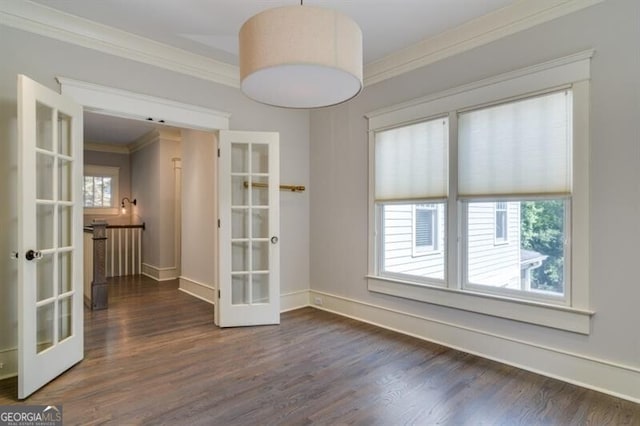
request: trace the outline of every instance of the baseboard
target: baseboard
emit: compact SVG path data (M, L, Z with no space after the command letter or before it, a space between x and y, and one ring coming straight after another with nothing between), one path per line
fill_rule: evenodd
M192 296L211 304L215 304L215 288L211 285L200 282L181 276L179 279L179 290Z
M157 281L167 281L177 279L179 275L176 267L165 267L161 268L146 263L142 263L142 274Z
M619 364L508 337L425 317L390 309L327 293L311 290L309 294L311 306L360 321L466 352L536 373L635 402L640 404L640 368Z
M309 290L300 290L280 295L280 301L281 313L309 306L310 295L309 294Z
M2 364L2 368L0 368L0 380L16 376L18 369L18 352L17 348L13 348L7 349L0 350L0 364Z

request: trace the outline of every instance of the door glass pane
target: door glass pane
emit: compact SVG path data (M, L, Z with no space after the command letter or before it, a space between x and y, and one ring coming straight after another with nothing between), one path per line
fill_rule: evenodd
M52 254L46 254L42 259L32 261L36 263L36 300L40 301L54 296L54 287L53 283L54 275L54 258Z
M39 353L54 345L54 312L55 302L53 302L48 304L38 307L36 312L37 348L37 353Z
M53 180L54 157L50 155L40 153L36 153L36 198L43 200L53 200L53 186L54 178Z
M72 189L71 180L72 162L66 160L58 159L58 200L65 201L72 201Z
M232 297L231 297L233 305L246 304L250 303L249 286L249 275L233 275L232 278Z
M232 176L232 206L241 206L248 205L248 188L244 185L248 185L248 177L244 176Z
M245 242L232 242L232 271L248 271L249 265L249 243Z
M54 240L53 236L54 226L54 205L48 205L38 204L36 207L36 225L37 247L33 249L41 250L54 248Z
M268 206L269 202L269 193L268 188L263 186L267 186L269 182L268 177L264 176L253 176L252 180L259 185L262 185L262 187L258 186L253 186L251 191L252 195L252 202L254 206Z
M269 274L252 274L252 303L269 303Z
M237 209L239 208L232 208L232 239L243 239L249 237L249 209L245 208Z
M58 152L63 155L71 156L71 117L58 111L58 132L59 148Z
M53 109L38 102L36 104L36 147L52 151L53 151L53 128L52 123Z
M59 289L58 294L62 294L72 290L72 252L63 252L59 254L59 274L58 285Z
M265 242L253 242L252 245L253 249L252 252L252 271L265 271L269 269L269 242L263 241Z
M269 210L266 208L253 208L252 211L252 238L269 238L269 231L268 226Z
M59 218L58 241L58 247L67 247L72 245L72 215L73 207L69 206L60 206L58 220Z
M248 144L244 143L231 143L231 173L246 173L249 171L249 167Z
M71 336L72 334L72 301L73 295L59 300L58 316L58 332L59 336L58 340L61 341Z
M251 160L253 173L268 173L268 145L264 144L252 144L252 156Z

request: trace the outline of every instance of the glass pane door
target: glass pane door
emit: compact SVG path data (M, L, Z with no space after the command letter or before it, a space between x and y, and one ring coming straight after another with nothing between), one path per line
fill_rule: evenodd
M221 224L220 233L220 302L217 307L220 326L230 326L279 323L278 234L278 210L279 196L278 189L277 134L262 132L240 132L220 131L220 190L219 195Z

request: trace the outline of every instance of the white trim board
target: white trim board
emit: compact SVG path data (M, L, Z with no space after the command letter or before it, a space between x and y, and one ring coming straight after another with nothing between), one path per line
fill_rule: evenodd
M0 24L26 31L105 53L202 79L237 88L239 87L239 71L238 67L193 53L162 43L54 9L43 5L24 0L22 1L0 1Z
M138 120L148 122L148 118L152 118L154 123L181 128L188 128L209 131L213 129L220 130L226 130L229 126L230 113L147 95L58 76L56 79L61 87L60 93L71 98L86 110L102 114Z
M0 2L0 24L52 38L91 49L232 87L239 88L239 70L237 66L218 61L82 18L39 4L24 0ZM482 16L365 65L364 70L364 86L377 83L499 39L599 3L605 0L537 0L516 2L489 14Z
M215 305L215 295L216 289L210 285L206 284L181 276L179 279L180 283L179 290L185 293L211 304ZM280 311L281 313L302 308L309 306L309 290L300 290L280 295Z
M142 270L141 274L157 281L166 281L173 280L178 278L177 267L168 267L160 268L146 263L142 263Z
M635 402L640 404L640 368L616 363L500 335L422 316L415 315L315 290L310 290L310 300L320 299L313 307L414 337L466 352L536 373Z
M560 17L594 5L605 0L537 0L535 1L520 1L441 33L380 59L365 66L364 80L365 86L377 83L486 44Z
M179 276L179 290L199 299L211 304L215 304L215 296L216 288L212 285L204 283L183 276Z
M310 305L310 290L300 290L280 295L280 311L281 313L298 309L306 307Z

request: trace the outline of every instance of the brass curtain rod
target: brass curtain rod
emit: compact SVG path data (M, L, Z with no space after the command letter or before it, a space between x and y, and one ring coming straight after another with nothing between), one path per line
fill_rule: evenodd
M294 192L302 192L306 190L305 186L301 185L281 185L279 186L280 190L284 190ZM252 182L252 187L261 188L268 188L268 184L266 183L256 182ZM244 183L244 187L247 188L249 187L249 182L245 181Z

